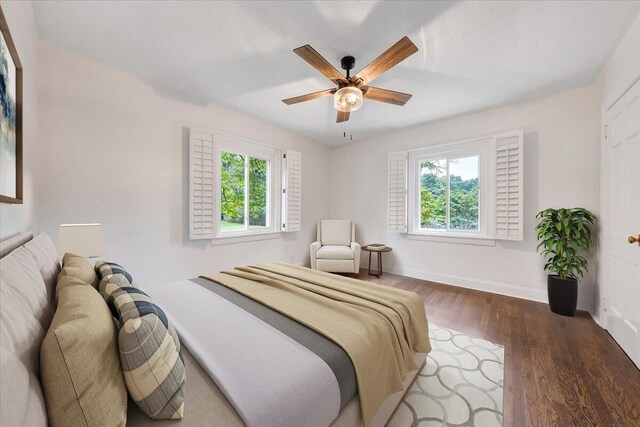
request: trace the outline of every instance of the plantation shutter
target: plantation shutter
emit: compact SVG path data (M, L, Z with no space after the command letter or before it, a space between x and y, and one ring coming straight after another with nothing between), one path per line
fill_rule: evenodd
M213 146L214 140L212 131L197 129L192 126L190 130L189 151L189 223L191 240L204 239L211 239L215 237L214 216L214 153Z
M523 130L503 133L495 136L496 143L495 160L496 164L495 175L495 238L501 240L523 240Z
M393 152L389 154L388 165L388 227L390 231L406 233L407 231L407 152Z
M283 220L282 227L282 231L289 232L299 231L301 227L301 153L291 150L287 150L283 157L283 211L282 216Z

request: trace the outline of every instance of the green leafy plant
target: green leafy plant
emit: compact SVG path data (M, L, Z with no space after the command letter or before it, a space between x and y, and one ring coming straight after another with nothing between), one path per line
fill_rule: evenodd
M540 212L536 215L537 223L536 228L538 243L537 249L545 258L544 270L556 274L562 279L583 277L588 270L587 260L580 254L589 252L592 244L592 234L597 218L589 211L583 208L574 208L572 209L547 209Z

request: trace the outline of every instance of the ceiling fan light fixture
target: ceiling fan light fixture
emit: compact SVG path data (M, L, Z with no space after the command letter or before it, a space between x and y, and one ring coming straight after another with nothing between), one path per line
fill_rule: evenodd
M336 123L342 123L349 120L352 112L361 109L365 95L369 100L403 106L413 95L385 89L368 86L370 82L418 51L417 47L409 38L405 36L371 62L355 76L351 76L350 71L355 67L355 58L351 56L345 56L340 60L342 69L346 71L346 76L339 71L327 60L308 44L292 50L292 51L330 80L338 89L328 89L282 100L285 104L290 105L334 95L334 107L338 112L336 118Z
M353 86L348 86L338 89L334 96L334 105L335 109L341 112L352 112L357 110L362 107L363 101L363 94L361 90L357 87Z

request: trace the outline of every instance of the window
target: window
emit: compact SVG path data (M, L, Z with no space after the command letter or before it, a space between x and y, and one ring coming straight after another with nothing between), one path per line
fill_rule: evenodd
M301 226L301 188L302 154L292 150L283 151L275 147L220 133L193 125L190 129L189 152L189 236L191 240L210 239L212 245L227 244L249 240L262 240L278 237L278 232L298 232Z
M395 152L389 154L389 230L406 233L412 238L455 242L472 243L469 239L489 240L493 239L522 240L522 131L518 130L472 140L431 147L405 152Z
M280 230L279 221L274 219L279 218L280 186L280 166L281 151L273 147L234 137L223 135L216 135L216 142L214 146L214 159L216 166L215 181L217 194L215 206L216 238L276 232Z
M221 178L220 182L221 192L221 200L220 231L234 231L264 228L268 226L268 192L269 164L268 160L258 159L223 151L221 155Z
M429 230L441 230L447 228L448 195L447 188L447 170L448 168L447 159L435 159L429 160L421 161L419 165L420 171L420 191L418 195L420 199L420 215L419 228Z
M492 203L490 188L490 173L487 160L490 156L491 140L481 140L423 149L409 152L409 184L408 193L409 209L412 213L409 223L409 233L426 235L472 237L488 237L489 229L488 218L490 214L489 210L484 208Z
M419 228L425 230L440 230L479 231L479 156L456 158L445 158L421 161L419 166L420 170L420 184L419 199L420 213Z

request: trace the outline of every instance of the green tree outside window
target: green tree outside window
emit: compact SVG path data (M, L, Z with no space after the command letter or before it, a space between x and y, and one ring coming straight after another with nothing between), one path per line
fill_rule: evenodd
M227 152L222 152L221 159L221 214L220 223L222 231L241 230L245 228L245 208L248 201L248 223L249 227L263 227L267 225L267 209L268 161L260 159L251 158L238 154ZM245 170L248 166L248 187L245 181ZM248 200L245 193L248 188Z
M455 160L440 159L432 161L425 161L420 164L421 169L420 186L420 227L424 229L447 229L447 173L449 164L449 229L458 230L479 230L479 181L477 177L464 179L458 175L451 173L450 166Z

